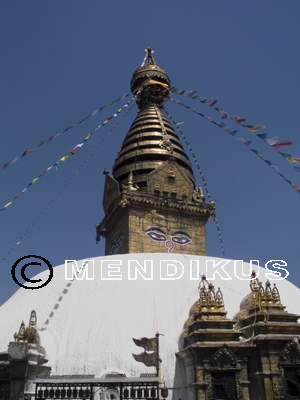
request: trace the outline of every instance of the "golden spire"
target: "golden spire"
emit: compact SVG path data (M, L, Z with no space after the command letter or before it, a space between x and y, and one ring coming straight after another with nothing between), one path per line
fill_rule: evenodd
M140 100L140 94L143 93L146 95L148 101L145 103L149 104L149 99L151 103L162 105L163 101L168 97L170 97L169 89L170 87L170 80L165 70L158 66L155 62L153 55L154 51L151 48L149 44L147 49L145 49L146 55L143 60L142 64L133 74L131 82L131 92L137 95L138 99L139 108L143 108L145 102ZM155 86L155 88L152 88L152 96L147 96L147 95L151 86Z
M147 49L145 49L146 53L146 54L143 61L141 65L141 67L144 67L147 59L148 58L147 66L148 65L156 65L153 55L154 52L151 48L149 43Z

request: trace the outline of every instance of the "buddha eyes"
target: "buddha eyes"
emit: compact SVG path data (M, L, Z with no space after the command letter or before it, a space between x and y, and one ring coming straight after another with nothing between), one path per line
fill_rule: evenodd
M187 238L189 237L183 236L174 236L173 235L172 240L174 243L183 244L181 245L191 242L191 239Z
M168 242L175 243L182 245L184 245L191 242L192 241L189 235L189 234L184 231L179 230L179 231L174 232L171 238ZM167 235L165 233L161 228L156 227L152 227L145 232L149 238L150 237L153 240L157 241L161 241L167 243Z
M149 231L145 233L152 239L158 241L166 241L167 239L166 235L164 235L164 234L153 231Z

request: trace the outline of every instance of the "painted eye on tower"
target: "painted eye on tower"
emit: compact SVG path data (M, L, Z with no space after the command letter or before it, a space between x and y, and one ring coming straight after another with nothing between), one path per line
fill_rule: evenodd
M161 241L166 241L167 239L167 238L164 232L161 228L155 227L151 227L153 228L150 228L145 232L149 238L150 237L152 240Z
M150 231L145 233L152 239L158 241L165 241L167 239L165 235L154 231Z
M172 240L175 243L182 244L182 245L190 242L192 241L188 238L183 236L174 236L173 235Z
M178 243L176 244L184 245L191 242L190 236L185 232L183 231L176 231L178 232L174 232L172 238L173 243Z

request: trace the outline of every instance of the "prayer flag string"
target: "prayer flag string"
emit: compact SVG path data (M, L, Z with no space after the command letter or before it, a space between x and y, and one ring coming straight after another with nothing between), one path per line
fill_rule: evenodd
M184 140L190 152L199 172L206 191L210 203L214 202L211 198L211 196L207 186L207 184L202 171L195 155L189 143L181 129L179 127L180 124L177 124L170 114L167 112L165 108L164 107L164 111L167 116L174 124L176 128L177 129ZM216 224L220 242L222 250L223 255L225 255L223 240L218 221L215 213L214 215L214 220Z
M38 149L45 144L53 140L77 125L78 125L105 109L114 104L118 102L128 96L129 96L129 93L125 93L125 94L109 103L106 105L94 111L76 124L73 124L67 127L63 132L52 135L46 140L41 140L36 148L24 151L21 156L17 156L10 162L4 163L1 169L2 170L6 169L9 165L11 165L25 156L29 154Z
M132 97L127 103L118 110L115 114L111 115L108 119L98 126L95 130L88 134L88 135L82 142L78 144L73 148L64 156L57 161L56 163L49 167L44 171L39 176L35 178L20 192L9 202L0 209L0 212L4 210L9 206L22 194L33 184L39 179L45 175L45 174L54 167L58 168L57 167L57 165L62 161L66 161L66 159L70 156L75 154L85 143L94 133L102 127L106 125L109 121L115 117L117 117L119 113L123 111L131 102L135 100L135 97Z
M237 115L231 116L225 111L221 108L215 106L214 109L222 114L222 119L228 118L237 123L243 127L254 133L261 129L265 129L267 127L263 125L256 125L242 124L242 122L246 122L246 118L242 118ZM217 102L217 100L213 98L208 99L204 97L197 95L197 91L192 91L180 90L175 87L171 87L171 93L186 96L198 101L212 108ZM278 137L267 139L267 133L261 134L255 134L271 146L274 150L278 150L284 147L287 147L293 144L290 140L282 141L284 142L277 143ZM300 158L289 156L286 160L291 163L300 163ZM229 130L232 128L227 128L225 129Z
M170 99L180 105L184 107L206 119L209 121L234 137L238 131L237 130L233 131L232 131L230 127L226 127L224 123L223 122L218 124L217 122L211 120L211 118L195 110L190 107L185 105L184 103L174 99ZM258 151L254 149L249 149L251 150L256 154L264 161L273 168L274 171L288 183L300 194L299 186L296 184L294 184L289 180L282 174L279 172L278 167L274 166L270 160L266 160L262 155L258 154ZM252 141L247 141L243 138L236 138L237 140L247 147L251 146ZM300 167L294 165L294 169L298 172L300 172ZM288 155L287 153L288 158L290 157L289 153ZM281 153L281 155L285 154L286 153ZM290 158L294 159L294 156Z
M98 150L108 137L127 115L130 112L134 105L134 102L122 116L113 127L101 140L98 144L93 150L86 158L68 180L60 189L56 194L35 219L18 240L10 249L6 254L0 261L0 265L4 261L19 244L35 225L63 191L79 172Z
M212 108L217 102L217 99L216 99L212 97L208 99L205 97L197 95L197 91L192 91L180 90L175 87L172 87L171 90L172 93L185 96L201 102L202 103ZM253 132L266 128L265 126L261 125L256 125L242 124L242 122L246 122L246 118L242 118L237 115L235 116L230 117L229 113L228 113L221 108L218 108L214 107L215 110L223 114L222 118L229 118L246 128L250 131Z

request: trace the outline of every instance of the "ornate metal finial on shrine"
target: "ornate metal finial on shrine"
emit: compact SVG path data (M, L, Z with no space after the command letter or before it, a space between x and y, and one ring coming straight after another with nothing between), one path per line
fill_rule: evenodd
M19 342L23 342L25 339L25 324L23 320L20 326L19 332L14 334L14 337L15 341Z
M215 290L214 285L206 280L206 276L202 274L201 280L199 284L198 291L199 289L199 302L200 308L206 307L213 308L217 307L218 308L223 309L224 307L223 295L219 287L216 293Z
M133 74L131 82L131 92L136 95L139 108L142 109L150 104L155 104L158 106L162 106L163 102L170 97L170 80L165 70L158 66L155 61L153 55L154 52L148 44L147 50L145 48L146 54L141 65Z
M272 292L273 298L273 300L276 301L274 302L279 304L280 302L280 297L278 289L276 286L275 282L273 288Z
M29 326L32 327L36 328L37 322L37 318L35 310L32 310L31 315L30 313Z
M261 285L261 284L256 276L256 274L254 270L253 270L251 275L250 286L252 292L258 292Z
M152 50L151 49L151 48L149 43L147 49L145 49L146 53L146 55L142 63L141 67L143 67L145 64L148 58L147 66L148 65L156 65L153 55L154 51Z
M33 344L39 344L40 340L36 325L37 323L37 319L35 310L32 310L31 315L30 313L29 325L30 326L26 327L24 321L22 321L18 334L17 331L14 335L14 337L15 341L20 342L27 342Z

